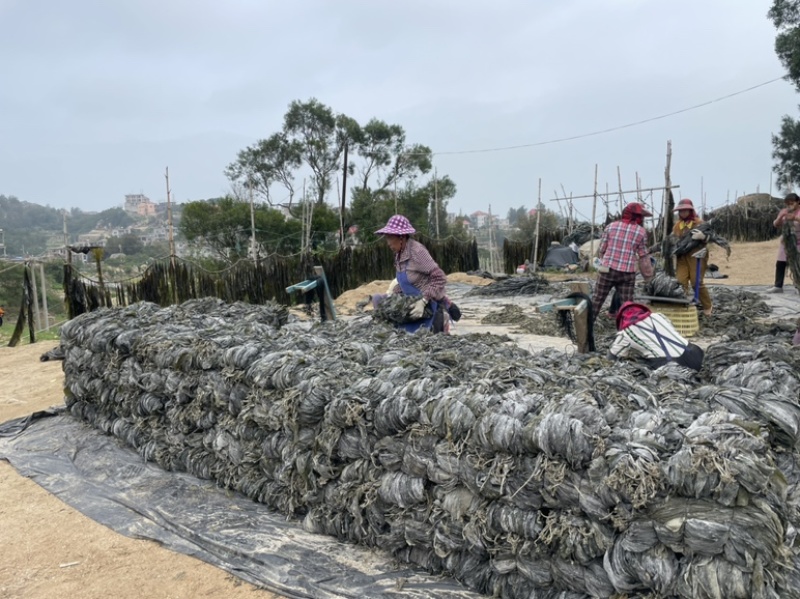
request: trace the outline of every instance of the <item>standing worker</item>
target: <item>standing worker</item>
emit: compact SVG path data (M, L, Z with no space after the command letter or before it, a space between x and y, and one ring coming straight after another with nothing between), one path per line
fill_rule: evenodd
M781 230L786 222L792 222L797 240L798 253L800 250L800 197L795 193L790 193L784 198L785 207L781 209L773 224L777 229ZM782 293L787 264L787 258L786 249L781 235L775 269L775 279L774 286L766 291L768 293Z
M423 244L409 237L417 232L406 217L401 215L393 215L384 227L375 232L385 238L389 247L395 255L396 283L393 281L388 294L397 293L419 297L412 310L411 316L415 321L400 326L409 332L424 328L437 332L446 332L448 320L447 309L448 300L445 296L446 275L434 260ZM372 300L375 307L387 295L375 295ZM425 309L429 303L433 315L424 319Z
M709 292L704 283L704 278L708 262L708 251L702 259L693 257L694 251L676 257L676 279L692 297L699 284L699 299L705 316L712 316L712 302ZM679 220L675 223L672 234L679 238L690 235L692 239L701 243L698 249L704 249L707 244L706 234L696 228L704 221L697 215L691 199L682 199L673 210L678 212Z
M647 279L653 275L648 253L647 233L643 226L644 217L652 215L641 203L632 202L624 208L620 219L611 223L605 228L600 243L598 252L601 262L592 300L594 319L598 315L603 304L612 289L616 289L621 302L632 301L634 296L637 262L642 270L642 275Z

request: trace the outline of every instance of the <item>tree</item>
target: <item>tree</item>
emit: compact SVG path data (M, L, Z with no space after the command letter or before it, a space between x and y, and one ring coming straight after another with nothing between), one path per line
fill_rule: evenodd
M286 134L297 140L302 148L302 155L305 163L312 170L312 184L315 190L316 201L322 204L331 185L332 174L339 169L339 161L344 149L344 144L348 136L345 132L348 126L352 124L349 120L337 130L337 118L331 109L317 100L313 98L306 102L293 101L284 117L284 130Z
M294 173L302 164L302 144L296 140L290 140L284 132L279 132L239 152L237 160L226 168L225 174L232 181L241 183L250 191L267 201L270 206L274 205L271 190L274 183L279 183L287 190L290 206L295 192L294 185Z
M201 242L215 252L221 258L227 261L246 255L250 233L250 213L248 204L229 196L203 201L188 202L184 206L183 215L179 228L188 242Z
M227 167L225 174L235 185L249 187L272 206L277 203L273 199L273 186L278 183L287 189L290 200L287 208L291 217L302 221L303 210L292 202L295 176L299 169L306 168L311 171L311 188L305 194L321 209L339 171L342 175L342 193L337 192L340 212L344 215L345 229L356 223L363 232L379 228L392 213L403 212L427 231L430 220L431 230L435 230L436 212L429 212L432 189L432 181L420 187L415 182L432 169L432 150L421 144L407 144L405 131L401 126L373 118L363 127L354 119L344 114L337 114L330 108L313 98L305 102L293 101L284 116L282 130L240 152L236 160ZM440 179L439 231L443 235L447 201L455 195L455 184L446 176ZM237 189L236 194L242 200L250 199L246 189ZM347 193L345 177L355 176L355 183ZM223 240L223 247L229 247L231 239ZM350 210L345 201L350 196Z
M510 226L515 226L519 220L527 216L527 210L523 205L518 208L510 208L507 217Z
M535 212L534 214L526 214L517 220L517 229L508 237L513 241L530 241L536 237L536 230L537 216ZM551 231L558 228L558 215L547 209L541 207L539 217L539 231Z
M800 0L774 0L768 14L778 32L775 43L775 50L781 62L788 72L788 77L800 91Z
M781 62L788 72L787 77L800 92L800 0L774 0L768 14L778 32L775 43L775 50ZM772 156L777 163L772 167L777 176L778 189L789 190L800 184L800 123L789 116L783 115L780 133L772 136L773 151Z
M786 115L782 119L780 132L776 135L772 135L773 152L772 156L777 162L773 169L777 176L776 183L779 189L788 191L800 183L800 122Z

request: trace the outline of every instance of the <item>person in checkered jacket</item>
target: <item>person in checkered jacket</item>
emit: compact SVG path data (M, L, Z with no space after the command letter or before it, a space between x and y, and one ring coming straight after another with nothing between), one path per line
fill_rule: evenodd
M643 226L644 217L653 215L641 204L634 202L625 206L620 219L609 224L602 235L598 252L600 259L600 265L592 299L592 315L595 320L611 290L616 290L621 303L633 301L637 267L646 262L640 259L648 257L647 233Z

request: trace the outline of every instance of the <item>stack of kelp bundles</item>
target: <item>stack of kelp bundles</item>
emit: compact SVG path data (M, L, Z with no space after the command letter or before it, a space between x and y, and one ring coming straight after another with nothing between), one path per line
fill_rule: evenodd
M800 582L793 543L798 517L800 415L796 359L785 343L756 340L710 347L707 356L712 369L698 374L671 364L655 371L630 363L612 363L597 355L568 356L553 349L533 355L494 336L410 335L366 320L275 326L269 311L237 314L242 307L205 303L163 309L147 304L83 315L62 328L68 407L73 414L119 437L161 466L208 478L302 521L307 530L386 550L399 559L455 577L474 590L504 598L659 597L799 597Z

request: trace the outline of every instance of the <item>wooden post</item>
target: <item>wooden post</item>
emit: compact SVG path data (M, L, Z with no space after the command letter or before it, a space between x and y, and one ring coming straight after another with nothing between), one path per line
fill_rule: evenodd
M39 306L38 294L36 280L36 272L35 263L29 263L31 271L31 283L33 299L32 305L33 307L33 313L36 330L41 331L42 330Z
M336 180L336 199L339 200L335 203L339 204L339 231L341 231L341 234L339 238L339 247L344 248L344 211L341 209L344 204L339 196L339 178L337 175Z
M536 214L536 226L533 253L532 267L534 274L537 270L538 264L538 252L540 233L541 200L541 178L539 178L538 185L538 196Z
M45 330L49 330L49 316L47 298L45 276L44 264L40 262L40 275L41 283L42 303L43 307L44 327Z
M667 151L665 173L665 200L662 207L662 234L661 241L665 240L670 234L669 224L671 212L673 207L670 204L669 200L671 193L671 175L670 171L671 167L671 140L668 140L667 145ZM664 257L665 261L668 258Z
M67 221L67 213L65 209L62 211L63 219L63 231L64 243L65 255L64 255L66 263L72 265L72 253L68 242Z
M624 198L622 185L621 180L620 166L617 166L618 183L619 193L619 210L621 215L624 208Z
M100 289L102 297L101 305L105 306L105 301L106 293L101 264L101 259L104 253L104 249L100 247L95 247L92 249L92 253L95 259Z

